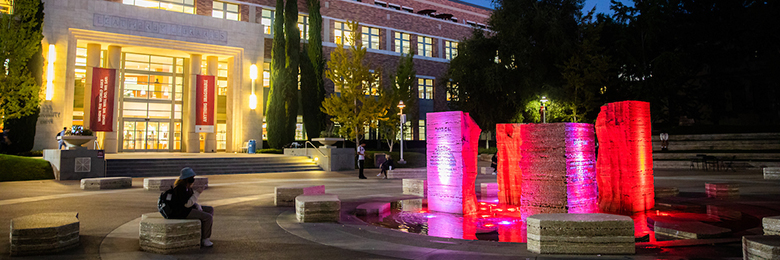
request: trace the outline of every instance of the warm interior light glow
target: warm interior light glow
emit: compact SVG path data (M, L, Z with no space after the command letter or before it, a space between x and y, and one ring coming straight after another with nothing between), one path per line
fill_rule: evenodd
M249 98L249 105L250 109L256 109L257 105L257 96L255 94L251 94Z
M54 44L50 44L48 51L48 60L46 77L47 81L46 86L46 93L45 98L47 101L51 101L53 97L54 91L53 81L54 77L54 63L56 59L56 50Z
M258 75L258 69L256 65L254 64L253 63L250 67L250 77L253 81L257 79Z

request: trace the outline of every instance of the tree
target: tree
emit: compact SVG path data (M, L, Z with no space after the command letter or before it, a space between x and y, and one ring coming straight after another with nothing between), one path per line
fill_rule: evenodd
M387 143L391 152L392 152L395 140L398 138L400 127L404 127L400 125L400 116L397 116L400 112L396 104L403 101L408 111L413 111L413 108L417 106L418 102L418 97L413 91L413 85L416 80L416 72L414 68L413 56L411 54L407 55L402 54L396 71L392 78L390 89L388 94L392 96L388 109L388 120L380 124L379 131L381 136ZM408 117L414 113L407 113L407 121L413 121L417 117Z
M14 13L9 15L0 14L0 60L3 64L3 70L0 74L0 116L4 121L17 119L37 113L40 102L40 84L36 83L36 79L31 72L28 63L36 60L35 54L41 54L42 27L43 3L39 0L19 0L14 2Z
M298 79L299 75L299 66L300 44L301 44L299 27L297 27L298 13L297 0L287 0L285 7L285 27L285 45L286 61L285 72L286 76L285 85L285 95L287 128L285 135L284 143L289 143L295 140L297 117L299 110L299 103L298 99L299 91Z
M333 93L322 102L322 111L333 117L333 121L341 124L339 134L359 143L365 131L365 127L377 128L379 122L387 122L389 107L392 101L392 95L388 94L383 88L379 87L379 97L367 95L370 88L375 83L378 72L372 73L365 59L367 51L356 39L359 26L357 22L348 22L351 32L349 36L355 45L347 47L340 43L331 54L331 58L327 63L328 68L325 72L327 78L333 81L337 93Z
M322 18L320 12L320 4L319 0L307 0L307 4L309 12L309 21L308 42L301 54L300 71L301 69L301 101L304 123L308 137L313 138L319 137L320 133L325 127L325 115L320 109L322 102L325 98L324 77L323 77L325 61L323 58L322 47Z

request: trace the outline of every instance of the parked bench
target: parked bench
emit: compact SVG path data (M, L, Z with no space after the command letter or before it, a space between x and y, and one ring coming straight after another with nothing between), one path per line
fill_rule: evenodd
M129 188L132 187L132 177L108 177L106 178L89 178L81 179L80 185L81 189L90 190L117 189Z
M341 204L337 195L300 195L295 198L296 214L297 221L304 222L338 222L340 218L340 208Z
M47 254L59 252L74 248L79 246L79 237L80 223L78 217L78 212L64 212L60 213L45 213L30 215L12 219L10 226L10 256L32 255Z
M201 221L197 219L164 219L159 212L143 214L140 224L139 243L142 250L155 253L168 254L188 250L196 250L200 248L201 236Z
M325 186L323 185L312 186L302 185L294 185L292 186L283 186L275 187L275 191L274 202L275 206L282 207L295 206L295 197L302 195L308 195L325 194Z
M634 223L630 217L610 214L536 214L527 218L527 247L528 251L539 254L635 254Z
M150 191L165 191L173 187L174 184L178 177L153 177L149 178L144 178L144 189ZM208 188L208 177L202 176L196 176L195 181L193 185L193 189L201 188L206 189Z

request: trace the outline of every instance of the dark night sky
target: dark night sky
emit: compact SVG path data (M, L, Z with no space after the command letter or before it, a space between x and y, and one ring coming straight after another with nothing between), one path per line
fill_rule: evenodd
M601 13L612 14L612 12L609 8L610 4L610 0L585 0L584 11L588 11L592 9L595 4L596 7L596 12ZM491 7L491 0L461 0L461 1L470 3L482 6ZM633 2L630 0L621 0L619 1L629 5Z

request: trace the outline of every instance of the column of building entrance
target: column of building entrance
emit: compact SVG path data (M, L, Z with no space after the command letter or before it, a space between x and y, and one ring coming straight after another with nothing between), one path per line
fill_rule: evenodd
M90 115L92 105L91 104L92 77L93 73L93 69L96 67L100 67L101 51L101 45L94 43L87 43L86 72L86 83L84 88L83 123L83 128L89 128L91 120ZM92 147L93 141L83 146Z
M184 142L184 151L191 153L199 153L200 150L199 135L196 131L195 123L196 105L195 99L196 95L196 90L195 85L197 81L196 77L201 71L201 65L202 55L198 54L190 54L190 68L188 77L189 79L189 84L186 84L184 92L185 96L183 104L183 129L184 134L183 138Z
M118 153L119 112L118 114L119 109L120 95L121 91L118 90L114 91L115 96L114 100L113 119L114 117L112 132L104 132L104 139L102 142L103 146L102 146L106 153ZM106 67L112 69L116 69L115 85L118 89L120 77L118 74L120 72L121 62L121 53L122 47L114 45L109 45L107 58ZM85 110L85 119L87 114Z
M216 152L217 148L216 141L216 130L217 114L216 112L218 108L218 91L219 87L215 87L213 93L215 102L214 106L215 110L208 112L214 114L214 122L215 124L213 133L206 133L205 144L204 152L209 153ZM218 57L214 56L207 56L207 71L206 75L215 76L215 80L218 76Z

